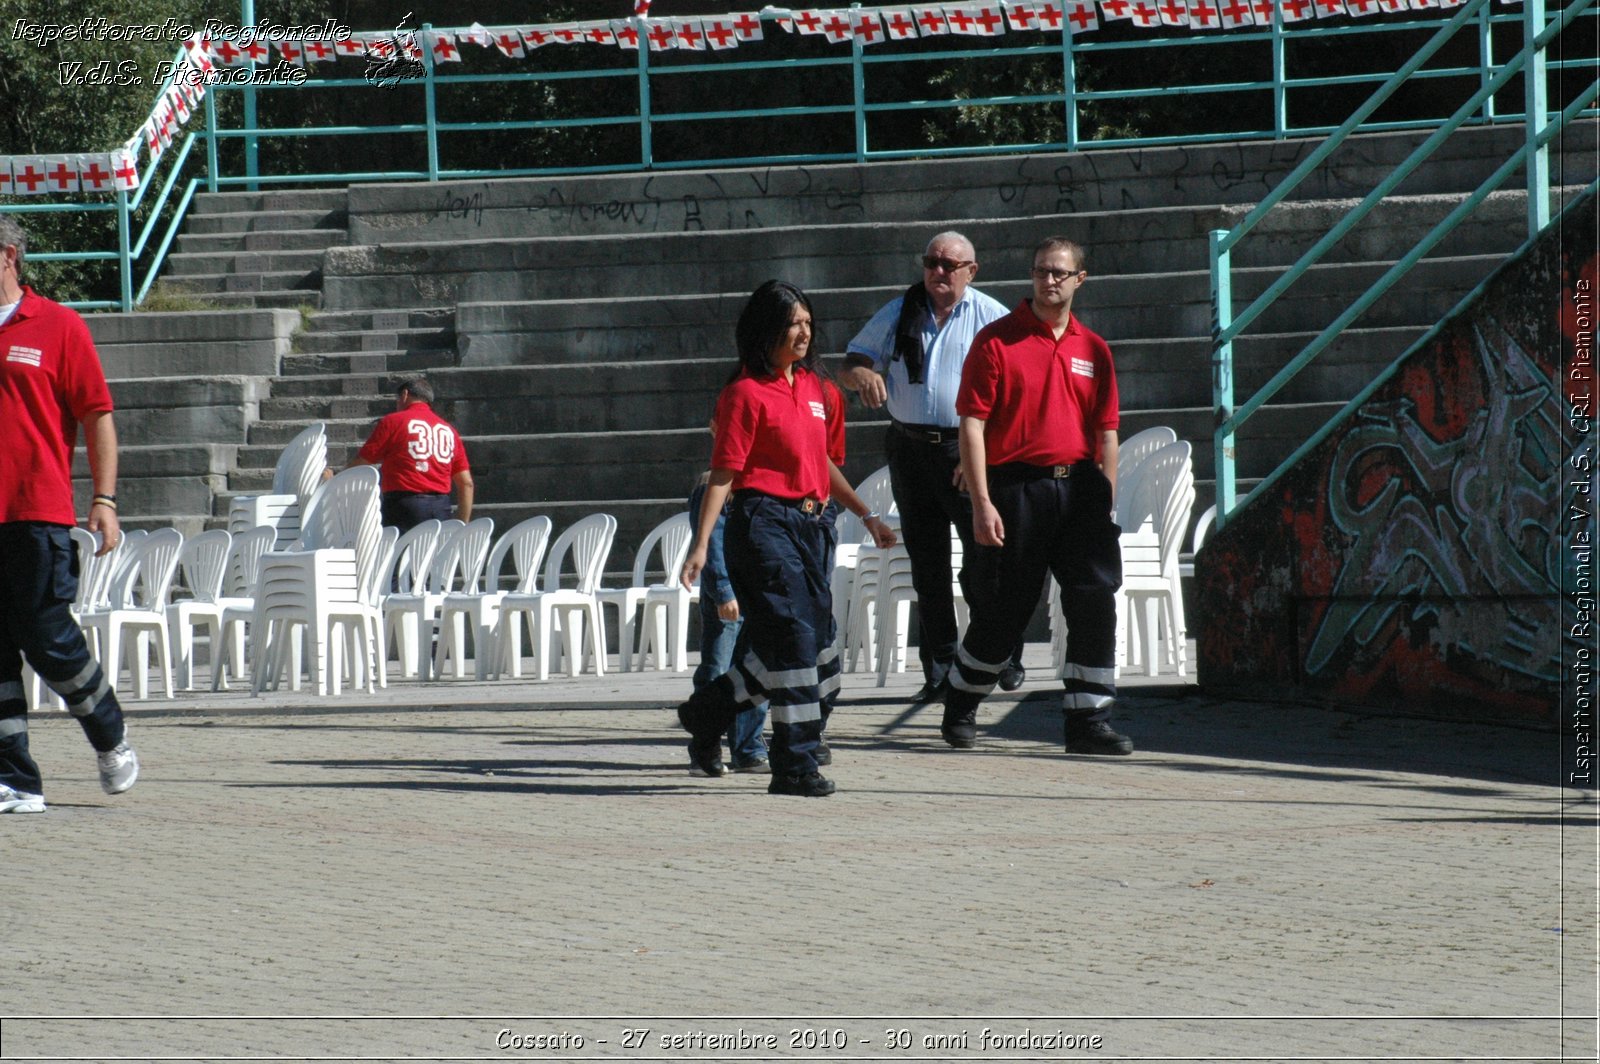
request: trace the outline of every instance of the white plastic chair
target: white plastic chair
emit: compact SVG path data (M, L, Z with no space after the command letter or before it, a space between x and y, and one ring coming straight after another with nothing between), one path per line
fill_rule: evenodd
M1181 577L1191 579L1194 575L1194 560L1199 550L1208 539L1214 525L1217 507L1213 502L1200 516L1196 521L1189 550L1179 555L1179 572Z
M327 466L327 446L326 425L318 422L301 431L284 449L275 467L272 494L295 496L302 511L309 500L323 482L323 474Z
M848 617L857 557L864 544L871 544L871 538L860 519L842 508L836 520L836 547L830 581L835 623L835 641L843 653L849 637ZM888 466L883 466L865 478L855 491L871 511L877 511L888 524L898 525L898 508L893 496Z
M207 632L209 656L214 673L218 666L218 655L222 646L223 603L222 596L232 538L226 530L217 529L200 533L184 542L178 558L178 566L189 597L176 599L169 604L166 611L169 634L175 647L176 685L183 690L194 690L194 635L202 627Z
M545 515L524 520L511 528L496 543L488 558L481 591L447 593L439 608L439 639L435 651L434 676L443 678L447 661L454 661L454 675L459 679L464 673L466 624L470 623L474 641L474 677L481 680L489 677L493 658L494 630L503 598L510 592L525 593L533 591L548 545L553 522ZM507 557L513 562L511 586L502 588L502 575Z
M469 593L477 591L493 528L493 520L485 516L446 532L441 529L439 546L434 554L423 586L406 593L391 594L384 599L383 606L386 633L393 633L400 655L401 675L429 679L433 657L431 644L443 599L454 590Z
M253 615L262 557L275 543L279 531L269 524L241 530L233 534L224 579L223 594L220 600L222 643L212 650L212 691L227 690L226 675L231 672L236 679L242 676L246 666L246 628Z
M692 530L688 514L684 513L667 518L652 529L645 537L635 554L630 586L624 588L600 589L596 595L602 607L614 607L617 614L618 654L621 671L631 671L637 642L635 620L653 587L647 580L650 563L654 557L669 577L675 568L680 571L690 545ZM643 646L638 646L639 654L642 668Z
M1165 426L1155 426L1136 433L1120 443L1118 448L1116 501L1114 505L1114 519L1117 515L1117 509L1136 487L1145 460L1164 447L1177 441L1178 437L1172 428Z
M596 595L615 533L617 519L607 514L594 514L577 521L558 537L546 560L541 589L532 592L507 594L502 601L495 639L497 650L496 677L508 669L514 677L521 677L520 625L526 621L529 627L531 647L536 656L536 676L540 681L549 678L554 626L559 618L565 636L568 675L577 675L582 669L585 632L597 676L604 673L605 646L600 605ZM559 581L570 557L577 586L563 590Z
M330 640L335 626L360 623L369 658L381 635L372 622L381 620L362 596L371 584L383 553L383 535L379 511L379 473L375 466L362 466L342 472L323 484L308 502L303 517L301 540L294 551L268 552L262 559L260 583L251 635L253 672L252 691L257 694L269 683L276 689L286 660L301 645L296 636L303 632L319 696L338 689L338 678L331 676ZM294 661L291 685L297 690L300 679L299 661Z
M184 537L174 528L152 532L125 549L111 585L106 606L85 613L79 622L94 633L107 681L115 689L120 678L121 665L126 660L136 699L149 698L148 676L150 640L155 639L156 665L160 670L166 698L174 698L171 654L164 610ZM133 638L133 654L124 654L124 642Z
M681 573L694 535L690 515L686 513L677 516L661 541L660 556L664 566L665 582L648 587L641 612L638 659L641 671L653 657L655 668L686 672L688 659L687 640L690 606L694 598L693 593L681 585Z
M1118 593L1119 617L1126 620L1128 668L1135 668L1141 661L1148 676L1158 675L1157 646L1165 646L1161 659L1181 676L1187 675L1186 623L1177 559L1196 495L1188 453L1184 451L1173 475L1166 498L1154 508L1153 533L1145 530L1123 538L1123 581ZM1169 457L1169 450L1188 447L1186 443L1172 444L1150 460L1153 464ZM1165 470L1150 469L1147 486L1158 476L1168 480Z

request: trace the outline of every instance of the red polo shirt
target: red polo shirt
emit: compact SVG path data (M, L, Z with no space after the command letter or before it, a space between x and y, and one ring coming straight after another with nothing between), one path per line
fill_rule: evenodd
M362 461L380 465L382 492L396 491L448 494L451 490L454 474L470 469L464 442L454 428L422 402L413 402L405 408L386 415L378 424L359 452Z
M826 410L828 459L836 466L842 467L845 461L846 451L845 401L841 391L831 380L822 380Z
M1059 341L1025 299L1014 311L978 332L966 361L955 406L959 415L984 419L987 465L1022 462L1038 465L1063 465L1085 459L1099 459L1100 433L1119 426L1118 394L1110 349L1103 339L1088 329L1073 315Z
M733 490L753 489L786 499L829 497L828 418L820 379L810 371L796 365L792 385L780 375L757 377L744 374L724 388L718 400L712 468L734 470Z
M37 295L24 286L22 300L8 321L0 325L0 522L35 521L71 526L76 523L71 480L71 457L77 441L79 423L90 414L114 410L101 364L85 322L75 311Z

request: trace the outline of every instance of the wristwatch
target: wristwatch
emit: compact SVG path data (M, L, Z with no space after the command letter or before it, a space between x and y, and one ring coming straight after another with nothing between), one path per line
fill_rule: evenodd
M864 524L874 519L881 519L881 515L876 511L870 511L862 516L860 520Z

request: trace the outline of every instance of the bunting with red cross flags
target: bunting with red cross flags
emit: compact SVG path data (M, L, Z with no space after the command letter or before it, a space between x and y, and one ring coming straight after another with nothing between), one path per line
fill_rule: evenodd
M917 38L918 32L913 13L910 8L885 9L882 13L885 30L890 40L904 40Z
M1067 0L1065 7L1065 16L1073 34L1083 33L1098 29L1099 23L1093 0Z

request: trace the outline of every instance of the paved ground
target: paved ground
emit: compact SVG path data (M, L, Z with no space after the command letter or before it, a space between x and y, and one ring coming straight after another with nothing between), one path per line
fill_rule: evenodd
M129 710L145 776L130 794L106 799L78 729L61 714L36 715L33 744L47 775L48 815L0 818L0 865L10 910L0 940L0 1058L9 1059L903 1059L1595 1060L1596 1050L1596 811L1592 796L1559 789L1553 735L1371 717L1283 704L1220 702L1175 685L1130 687L1116 722L1140 744L1131 759L1063 756L1056 699L1043 681L987 705L980 748L951 752L937 738L937 710L907 711L912 678L850 679L832 729L839 794L824 801L768 797L763 778L691 779L670 708L688 689L685 675L649 673L534 684L401 684L375 697L194 695Z

